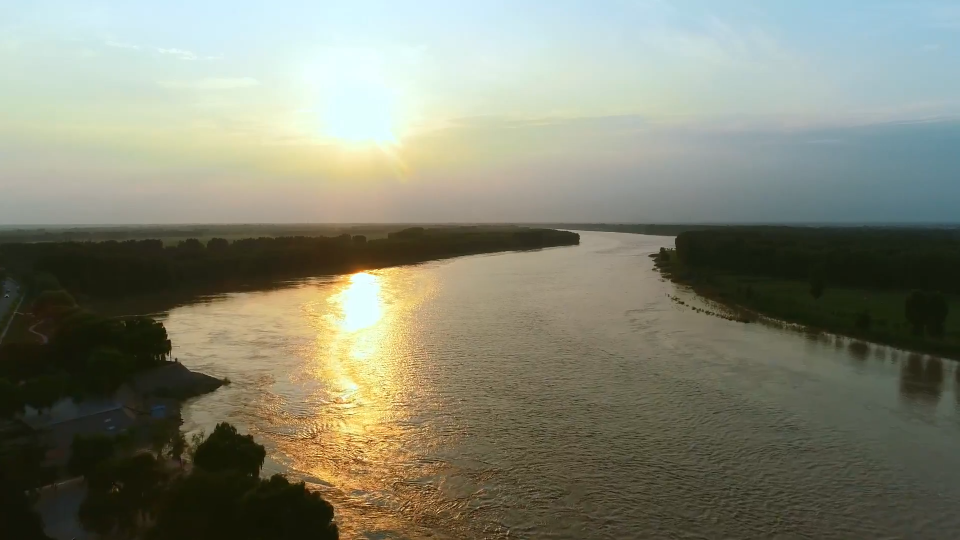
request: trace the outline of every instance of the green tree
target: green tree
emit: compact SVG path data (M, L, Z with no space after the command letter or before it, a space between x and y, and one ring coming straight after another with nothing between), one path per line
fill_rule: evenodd
M32 288L36 293L40 294L46 291L54 291L61 290L62 288L58 279L52 273L46 272L38 272L32 276Z
M913 333L918 336L923 335L927 319L927 303L926 296L922 291L914 290L907 298L905 304L905 318L911 326Z
M58 318L76 308L77 305L74 297L64 290L45 290L37 295L33 303L33 310L36 315L42 318L47 317Z
M222 251L228 248L229 244L228 240L221 238L212 238L207 242L206 246L208 250L218 251Z
M196 468L193 473L176 481L164 498L156 514L156 525L147 535L148 539L162 540L174 538L181 540L338 540L338 534L332 506L318 494L307 490L304 483L291 483L281 475L276 475L266 481L234 471L211 472Z
M151 448L159 460L162 456L169 453L178 439L182 436L179 429L180 423L179 419L171 419L167 419L159 420L152 423L150 429L150 440Z
M6 379L0 378L0 418L10 417L18 413L22 413L25 405L22 393L19 387Z
M204 244L195 238L188 238L188 239L179 241L177 247L178 249L195 251L204 249Z
M308 490L303 482L291 483L282 475L277 474L266 480L261 481L258 486L246 493L240 501L239 514L247 538L261 540L273 539L280 540L296 540L308 538L318 540L336 540L338 536L337 525L333 523L334 513L333 507L317 493Z
M183 432L178 429L176 434L170 444L169 455L172 459L176 459L182 466L183 460L183 455L188 451L188 443Z
M944 295L938 293L934 294L928 294L926 302L926 327L928 332L932 337L941 338L944 336L946 319L949 313L949 305Z
M76 434L71 446L71 454L67 466L68 471L74 475L88 477L102 464L111 459L116 454L116 442L114 438L107 435L99 434L84 435Z
M857 316L855 324L858 330L863 331L867 331L871 328L872 322L872 317L868 311L861 311Z
M817 270L812 273L810 280L810 293L813 298L817 300L822 297L825 289L825 282L821 271Z
M142 453L131 457L110 460L100 463L88 478L88 496L81 505L78 514L82 525L87 529L105 536L115 531L128 535L135 533L152 515L162 495L166 476L162 464L152 454Z
M218 471L231 470L254 477L258 476L265 460L266 452L263 446L255 442L251 435L242 435L238 433L235 427L227 422L219 423L207 439L197 447L194 457L194 464L198 467L214 472Z
M114 348L101 348L92 352L86 363L86 368L84 376L87 380L89 388L95 392L103 394L109 394L116 390L133 372L135 368L133 359Z
M31 499L21 486L9 480L6 475L0 474L0 534L5 538L21 540L50 540L48 536L44 533L42 519L33 509Z
M58 372L57 374L45 375L41 377L27 381L22 387L23 397L25 403L39 410L47 409L51 407L60 399L68 395L70 389L69 376Z
M237 509L241 497L259 483L259 479L233 471L210 472L202 469L194 469L192 473L175 480L161 502L156 515L156 524L148 533L147 537L152 540L242 540L245 536L238 520Z
M39 443L37 439L27 436L16 440L7 440L0 444L0 480L14 485L22 491L31 491L49 483L55 478L56 470L42 466L45 458L46 448Z
M905 317L910 324L915 335L921 335L925 332L932 337L941 338L945 332L945 324L949 311L949 304L942 293L925 293L921 291L913 291L905 301Z

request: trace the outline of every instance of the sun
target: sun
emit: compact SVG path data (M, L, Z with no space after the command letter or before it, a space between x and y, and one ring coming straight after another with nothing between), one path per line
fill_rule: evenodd
M348 145L365 145L390 146L399 144L395 126L395 99L390 89L374 81L357 81L350 83L337 85L324 96L321 111L321 128L323 135Z

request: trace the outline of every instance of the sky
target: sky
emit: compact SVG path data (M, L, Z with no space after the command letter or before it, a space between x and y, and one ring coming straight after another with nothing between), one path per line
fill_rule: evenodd
M418 0L228 0L0 0L0 224L311 222L931 222L960 222L960 0Z

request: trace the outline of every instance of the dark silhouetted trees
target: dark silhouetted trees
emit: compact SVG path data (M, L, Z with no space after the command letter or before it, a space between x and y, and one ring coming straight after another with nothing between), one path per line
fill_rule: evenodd
M149 540L177 539L182 540L337 540L339 536L332 506L317 493L308 490L303 482L292 483L279 474L265 480L258 477L264 454L263 448L248 435L240 435L231 424L221 423L207 439L196 446L193 473L179 477L172 482L153 514L155 525L145 536Z
M206 285L226 286L254 279L269 279L321 273L343 272L473 254L508 250L531 249L578 244L580 237L576 233L546 229L508 228L493 230L471 227L455 227L428 229L414 227L389 234L388 238L360 240L361 236L248 238L229 242L221 238L212 239L205 245L196 239L183 240L175 247L165 247L157 240L139 240L92 242L57 242L0 244L0 257L12 263L23 273L33 272L37 281L48 280L46 287L34 291L65 289L75 296L111 297L168 290L172 287Z
M925 333L931 337L940 338L944 335L946 319L949 313L949 306L943 295L938 293L927 293L920 291L914 291L905 299L904 314L912 329L914 334L919 336Z
M266 480L262 480L252 489L247 491L239 501L238 508L245 531L246 538L263 539L294 540L308 538L319 540L333 540L339 537L336 525L332 522L334 515L334 508L318 494L307 489L303 482L291 483L281 475L277 474Z
M51 540L44 532L42 520L39 514L33 510L33 502L27 492L20 486L9 480L0 472L0 534L5 538L20 540Z
M93 434L87 435L77 434L72 442L70 459L67 464L67 469L72 475L88 477L99 466L113 457L116 452L116 442L113 437L101 434Z
M215 429L205 441L197 447L194 456L194 464L198 467L214 472L226 470L230 470L256 477L258 476L266 455L265 448L261 445L255 442L252 436L239 434L234 426L226 422L217 424Z
M226 239L220 238L212 238L207 242L206 246L208 250L217 251L221 251L225 250L229 247L229 243Z
M817 268L811 272L810 281L810 294L815 299L821 298L824 293L825 287L825 282L822 268Z
M869 331L872 325L872 317L868 311L861 311L857 316L855 323L857 329L864 332Z
M707 230L682 232L676 239L677 255L686 266L745 275L754 275L806 281L810 269L816 269L823 281L831 285L863 288L940 290L945 292L960 293L960 238L960 230L938 229L774 227L727 227Z
M8 379L0 378L0 418L8 418L24 411L24 399L19 386L12 383Z
M78 510L79 519L84 528L103 536L119 533L128 537L134 536L137 531L148 523L164 491L166 475L162 463L149 453L141 453L130 457L111 459L100 463L87 477L88 494Z

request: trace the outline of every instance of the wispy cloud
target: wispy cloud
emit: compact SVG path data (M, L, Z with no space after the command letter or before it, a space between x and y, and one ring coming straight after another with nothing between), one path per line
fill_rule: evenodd
M212 90L225 90L254 87L260 85L259 80L249 77L223 78L214 78L210 77L192 81L164 81L158 82L162 87L173 89Z
M846 140L837 138L823 138L821 139L815 139L807 140L805 144L818 145L826 145L830 146L843 145L849 143Z
M140 46L133 44L117 41L109 40L105 42L105 46L116 48L134 50L140 50Z
M922 46L921 45L920 50L923 52L936 52L940 50L941 46L938 44L926 44Z
M201 55L189 50L173 47L168 48L162 47L144 47L137 44L115 40L108 40L103 43L107 47L137 51L152 51L159 54L182 60L192 61L199 60L219 60L223 57L219 55L214 56L210 55L206 56Z
M754 65L776 62L792 61L791 56L768 31L757 27L742 27L715 16L685 21L683 25L669 19L671 17L655 17L638 31L639 39L646 44L667 54L704 61L710 64L729 67Z
M157 48L156 51L161 54L173 56L185 60L196 60L199 58L194 52L187 50L176 48Z

